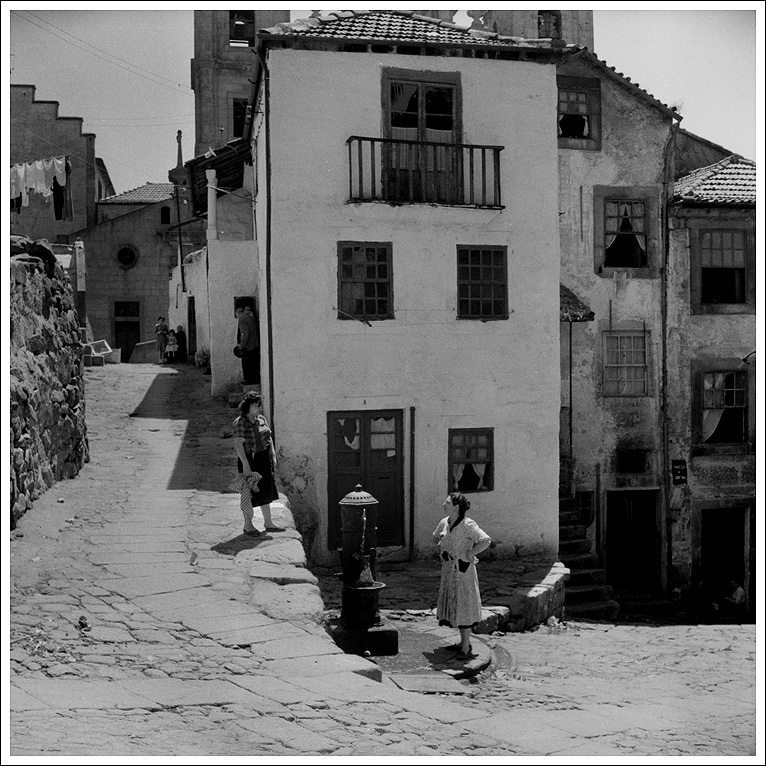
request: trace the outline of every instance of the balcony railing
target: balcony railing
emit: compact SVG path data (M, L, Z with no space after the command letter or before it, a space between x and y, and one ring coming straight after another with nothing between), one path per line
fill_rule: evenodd
M352 136L347 140L349 159L349 197L352 202L375 201L402 203L429 203L488 208L501 208L500 167L500 146L471 145Z

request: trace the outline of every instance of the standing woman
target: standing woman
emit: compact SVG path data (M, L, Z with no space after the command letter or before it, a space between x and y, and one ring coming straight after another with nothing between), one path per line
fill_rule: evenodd
M438 624L456 628L460 631L460 653L456 656L461 660L467 660L473 655L470 638L473 627L481 620L481 603L475 556L490 546L491 538L466 514L470 507L470 502L461 493L451 493L442 505L448 515L441 519L432 536L439 547L442 570L437 607Z
M159 363L164 363L165 359L165 355L168 333L168 326L165 322L164 317L160 314L155 325L155 331L157 342L157 350Z
M240 496L240 506L244 519L244 534L255 537L261 534L253 525L253 506L259 506L264 520L266 531L285 531L274 525L270 511L270 503L278 499L278 494L274 478L274 471L276 467L276 454L269 426L262 412L262 396L254 392L247 392L239 405L240 416L233 423L235 451L238 457L238 472L246 480L255 472L261 476L257 490L253 491L246 481L241 481Z

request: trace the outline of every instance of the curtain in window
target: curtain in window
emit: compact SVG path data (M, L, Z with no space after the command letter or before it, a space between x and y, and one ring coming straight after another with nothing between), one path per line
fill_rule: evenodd
M452 469L453 479L453 490L457 491L459 482L462 477L465 467L465 463L453 463Z
M722 408L720 409L707 409L703 411L702 436L702 442L707 442L715 432L719 424L725 410Z
M479 483L477 489L484 489L484 476L486 471L487 463L473 463L472 467L474 471L479 477Z
M348 425L346 425L346 418L342 418L337 421L341 427L343 434L343 439L346 446L351 449L355 450L359 450L360 446L360 421L357 419L350 420ZM350 433L349 425L355 425L353 436L350 437L346 434Z

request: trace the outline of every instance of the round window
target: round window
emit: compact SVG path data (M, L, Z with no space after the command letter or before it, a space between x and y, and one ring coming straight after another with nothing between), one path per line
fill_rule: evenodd
M135 250L130 247L121 247L117 254L117 259L121 268L126 269L130 269L136 264L138 256Z

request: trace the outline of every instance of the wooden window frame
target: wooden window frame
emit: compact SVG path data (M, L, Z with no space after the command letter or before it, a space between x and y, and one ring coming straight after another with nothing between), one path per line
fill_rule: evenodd
M494 428L449 428L448 433L448 477L447 484L449 493L458 491L464 494L469 494L477 492L490 492L494 490L495 474L494 465L495 461L494 448ZM484 486L474 489L455 489L454 472L453 466L458 462L466 464L487 463L483 480ZM487 436L488 440L487 446L488 457L485 461L475 458L465 457L461 460L456 459L455 450L458 446L453 444L453 437L458 435Z
M689 235L691 267L691 313L696 314L755 314L756 292L755 239L754 225L751 220L698 220L689 222ZM738 303L718 304L702 303L702 239L704 232L742 232L745 239L745 301Z
M501 245L457 245L456 272L457 300L456 307L458 320L487 321L500 321L509 319L508 278L508 269L507 246ZM483 263L477 264L460 264L461 255L474 250L480 251L480 261L487 252L500 253L502 256L502 278L498 280L493 277L488 281L482 278L478 280L470 280L471 267L479 268L483 278L484 269L489 268L494 272L495 265L487 266ZM502 300L505 310L500 314L493 313L487 314L461 311L461 302L468 302L470 310L470 304L473 300L486 301ZM487 298L483 296L483 289L489 287L494 288L499 287L502 294L500 298L493 297ZM479 286L480 297L470 296L471 288ZM461 270L468 268L469 279L461 278ZM469 296L461 296L461 287L468 288Z
M557 79L558 92L583 92L587 95L588 110L587 114L588 120L589 136L585 138L558 136L558 144L560 148L565 148L595 151L600 151L602 147L601 90L601 81L597 78L578 77L559 75ZM565 112L561 111L560 97L557 101L557 113L556 130L559 131L559 120Z
M376 321L395 320L394 309L393 252L392 242L340 241L337 246L337 272L338 276L337 311L337 318L343 320ZM371 279L366 277L361 280L353 278L343 278L343 256L344 248L362 248L369 247L386 249L387 279L381 279L377 277ZM344 305L343 289L345 284L387 284L387 293L388 311L384 314L355 313L348 310L349 306ZM377 295L369 297L365 295L362 300L381 300Z
M593 196L594 271L600 277L612 279L616 273L623 274L628 278L659 278L661 257L660 204L660 187L625 187L594 185ZM640 202L644 203L644 230L647 266L642 267L605 266L606 248L606 201L618 203L622 201Z
M641 330L614 330L603 332L603 339L602 390L605 398L615 399L636 398L645 398L651 396L649 369L649 352L650 348L649 333ZM631 337L635 338L640 337L644 340L644 364L622 364L609 362L608 338L618 338ZM640 368L644 369L644 391L640 393L614 393L609 391L607 375L607 368L614 368L618 369L627 368Z

